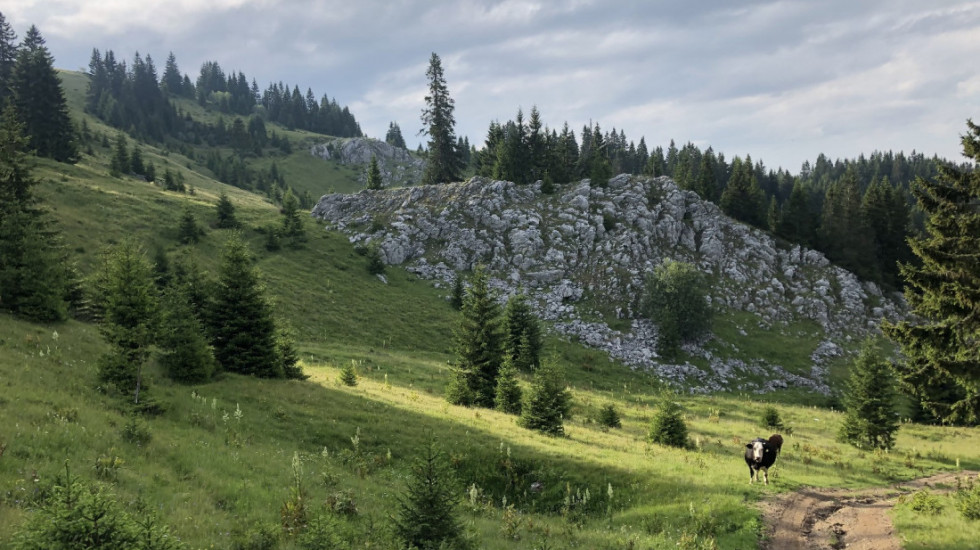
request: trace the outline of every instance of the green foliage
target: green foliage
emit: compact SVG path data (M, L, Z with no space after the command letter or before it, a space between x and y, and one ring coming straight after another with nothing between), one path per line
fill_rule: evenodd
M489 277L482 267L478 267L474 274L464 300L461 318L454 334L458 372L451 384L466 384L468 391L464 391L459 387L447 392L447 398L453 404L467 404L455 399L464 399L467 395L472 394L473 404L484 407L493 407L494 403L497 375L504 358L504 335L500 321L500 309L492 295L489 286Z
M396 533L405 546L417 548L421 550L433 550L441 548L451 548L462 549L467 547L462 526L456 509L459 492L446 455L438 449L434 443L430 443L415 460L405 491L399 499L399 512L395 522Z
M127 512L107 489L101 486L86 486L74 476L66 466L65 475L57 479L46 502L32 514L22 529L14 535L13 550L37 550L99 548L123 548L135 550L181 550L186 546L170 533L167 527L159 525L150 515L143 513L133 515Z
M157 336L159 306L152 267L143 250L132 242L128 241L110 250L105 257L105 265L102 272L106 278L102 283L104 292L102 308L103 312L101 331L104 339L112 348L99 362L101 379L114 385L123 392L133 392L134 403L138 404L143 383L142 370Z
M378 164L376 156L372 155L367 172L367 189L376 190L383 189L383 182L381 173Z
M540 324L527 301L527 297L521 290L509 297L504 312L505 354L517 369L526 372L534 370L540 364L540 354L542 346Z
M184 207L182 214L178 231L178 241L186 245L198 243L203 232L197 223L192 211L188 207Z
M564 434L564 421L571 411L571 395L567 388L562 370L554 361L545 361L535 372L532 383L526 395L518 425L528 429L540 431L547 434L557 436Z
M177 284L166 289L163 301L163 312L159 334L158 344L160 351L158 360L166 375L173 380L186 383L200 383L209 381L215 370L215 362L211 348L206 338L202 324L191 302L188 286L181 284Z
M736 156L731 166L731 176L720 198L720 206L726 214L740 221L762 227L764 219L764 204L765 196L759 187L759 183L754 173L751 159L747 157L744 162Z
M306 236L303 222L300 216L299 203L292 190L287 190L283 198L281 211L282 215L282 236L290 240L295 247L306 240Z
M862 211L862 203L856 174L850 169L843 177L828 188L824 200L818 236L821 248L826 254L828 258L865 279L878 280L877 263L869 260L875 257L873 235L869 229Z
M554 194L556 190L555 183L550 173L551 172L546 171L542 180L541 188L540 189L542 194L549 195Z
M219 197L219 200L216 206L216 214L217 216L216 227L222 229L233 229L238 227L239 223L236 217L235 211L235 207L226 193L222 191Z
M218 281L213 294L213 300L207 320L208 330L218 364L226 371L269 378L275 378L284 376L275 349L275 326L267 299L257 271L252 264L252 258L245 243L239 237L232 237L225 246L218 272Z
M47 212L39 207L33 191L38 182L32 175L33 166L26 154L27 140L12 108L6 107L0 122L0 307L34 320L47 322L65 320L68 308L67 297L72 284L67 266L72 266L65 255Z
M980 260L980 211L975 207L980 199L980 172L947 166L942 168L936 182L917 178L912 188L919 205L927 216L925 233L909 240L912 250L920 262L901 265L901 273L906 283L905 294L916 320L883 324L885 333L899 344L905 360L896 366L900 387L934 418L949 422L974 424L980 421L980 349L977 343L980 332L980 271L976 268ZM968 121L968 133L962 137L964 155L980 162L980 127Z
M672 357L676 355L682 342L695 340L711 329L712 312L706 298L707 294L705 277L691 264L667 260L655 268L653 275L648 276L640 312L658 324L657 352L666 357Z
M299 361L299 356L295 342L295 337L292 331L284 320L280 320L276 325L275 340L275 352L279 370L285 378L289 379L304 380L309 377L304 373Z
M385 139L386 143L394 147L404 149L406 148L406 144L401 132L399 125L395 122L390 122Z
M784 428L783 422L779 412L776 408L770 405L764 408L761 417L761 425L766 428L780 430Z
M54 67L53 59L36 27L31 25L18 52L9 82L5 82L10 92L10 105L15 109L17 117L24 125L25 133L29 140L29 147L40 156L51 158L60 162L74 162L78 155L74 126L69 115L67 102L60 79Z
M439 56L434 51L430 58L426 75L428 79L428 93L425 97L425 106L422 112L421 120L423 128L422 133L428 137L426 165L422 180L422 184L433 184L451 182L460 180L460 163L456 148L454 108L454 100L450 97Z
M661 397L657 411L652 421L649 438L652 442L663 445L684 448L688 447L688 430L683 417L683 410L671 394L666 394Z
M124 441L139 446L144 447L152 440L152 434L147 424L142 418L133 413L128 419L121 431L121 436Z
M610 428L621 428L621 418L614 404L608 402L600 411L598 419L598 423L603 426Z
M375 243L371 243L367 248L366 252L367 264L367 269L370 274L375 275L383 275L386 270L386 265L381 255L380 247Z
M355 367L356 362L353 360L348 363L340 370L339 381L346 386L353 387L358 384L358 378Z
M980 520L980 484L971 479L967 485L959 487L955 494L955 501L957 510L968 520L975 521Z
M887 362L882 359L869 340L862 349L859 356L851 369L851 375L845 400L846 413L839 434L840 439L860 447L891 449L894 445L895 434L899 427L895 402L894 381L891 369Z
M498 374L495 396L495 409L511 414L521 415L522 407L522 391L518 382L517 371L511 360L505 360Z
M942 500L936 495L929 492L928 490L923 489L915 492L911 495L902 495L895 506L905 508L910 510L928 515L937 515L941 513L944 507Z
M461 310L463 305L464 293L464 287L462 275L456 274L450 298L450 304L454 310Z

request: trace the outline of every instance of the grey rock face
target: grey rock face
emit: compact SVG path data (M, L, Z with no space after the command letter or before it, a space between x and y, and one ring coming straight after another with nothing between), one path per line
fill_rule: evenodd
M359 179L366 184L366 169L372 157L376 157L385 187L413 185L420 182L425 165L424 161L412 156L407 150L394 147L385 142L367 138L341 138L329 142L317 144L311 147L310 153L314 156L327 160L335 160L345 165L361 166L365 169Z
M853 274L830 264L822 254L796 246L786 250L763 232L727 218L717 206L677 187L671 179L624 176L614 177L607 188L593 188L588 180L560 186L557 195L541 195L540 184L522 185L476 177L464 183L323 196L312 214L349 235L352 243L378 242L387 263L404 264L422 277L452 283L456 273L483 264L490 270L503 299L519 285L529 294L541 317L552 322L556 331L607 352L631 366L655 371L660 377L704 391L727 389L766 391L792 384L827 393L825 367L829 347L873 331L882 317L897 318L902 312L900 297L884 295L874 284L861 282ZM634 318L646 275L667 258L689 262L716 281L709 293L713 306L755 313L760 327L772 330L800 320L813 320L823 328L825 344L813 353L813 370L804 377L759 359L751 362L720 360L695 345L687 351L704 358L709 367L664 364L655 354L656 328L643 319L634 319L629 331L618 331L601 322L582 319ZM752 386L739 381L745 378L766 379Z

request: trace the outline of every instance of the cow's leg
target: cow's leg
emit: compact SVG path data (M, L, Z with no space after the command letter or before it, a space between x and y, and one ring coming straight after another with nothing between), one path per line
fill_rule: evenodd
M768 468L763 468L762 470L763 472L765 485L768 485Z
M750 466L749 465L750 480L750 484L752 484L754 480L754 471L752 467Z

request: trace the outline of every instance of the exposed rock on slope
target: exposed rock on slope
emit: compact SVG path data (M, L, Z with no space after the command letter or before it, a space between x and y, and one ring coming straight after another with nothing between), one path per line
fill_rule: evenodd
M345 165L367 166L373 156L377 159L384 183L386 187L394 187L412 185L420 181L425 162L411 155L407 150L394 147L383 141L365 138L339 139L314 145L310 151L312 155L327 160L333 159ZM360 174L361 181L366 183L366 174Z
M535 299L541 317L554 321L554 329L605 350L632 366L652 369L666 379L685 382L703 390L737 389L762 391L791 384L827 392L824 365L828 356L841 353L834 341L848 339L875 327L882 317L895 317L901 309L892 297L883 296L876 285L859 281L853 274L830 264L821 253L798 247L781 247L767 234L726 218L714 204L701 200L696 194L678 189L669 178L641 178L623 175L611 179L607 188L592 187L588 180L560 187L556 195L541 195L540 184L519 186L512 183L475 178L464 183L323 196L312 214L351 236L352 243L377 241L387 264L406 264L421 276L450 282L458 272L482 262L497 276L496 285L509 290L521 284ZM760 326L776 329L796 320L809 319L821 324L828 342L813 352L813 371L800 375L764 361L720 360L704 350L691 350L708 360L709 368L661 364L654 351L656 328L641 319L633 319L631 331L618 332L602 322L584 320L606 317L633 318L645 275L666 257L689 262L714 277L711 299L716 306L756 313ZM755 383L743 382L747 378L768 381Z

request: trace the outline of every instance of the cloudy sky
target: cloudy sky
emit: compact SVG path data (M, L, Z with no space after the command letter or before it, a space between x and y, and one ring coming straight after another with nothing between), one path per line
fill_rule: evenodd
M576 132L592 119L605 129L622 129L632 141L644 136L650 146L689 142L734 156L747 154L773 168L780 166L797 173L802 162L822 152L835 159L878 150L917 151L962 161L959 139L968 118L980 119L980 2L929 0L726 1L472 0L316 0L97 0L6 0L0 10L21 37L31 23L38 26L60 68L85 68L93 47L130 60L134 52L152 55L159 69L172 50L181 69L195 79L203 61L217 60L225 71L242 71L264 88L273 80L312 89L318 97L325 93L351 108L367 135L382 138L390 120L398 122L411 146L418 144L419 116L426 88L425 72L431 52L439 53L456 107L457 133L481 145L490 120L512 120L518 108L538 107L546 124L559 128L566 120Z

